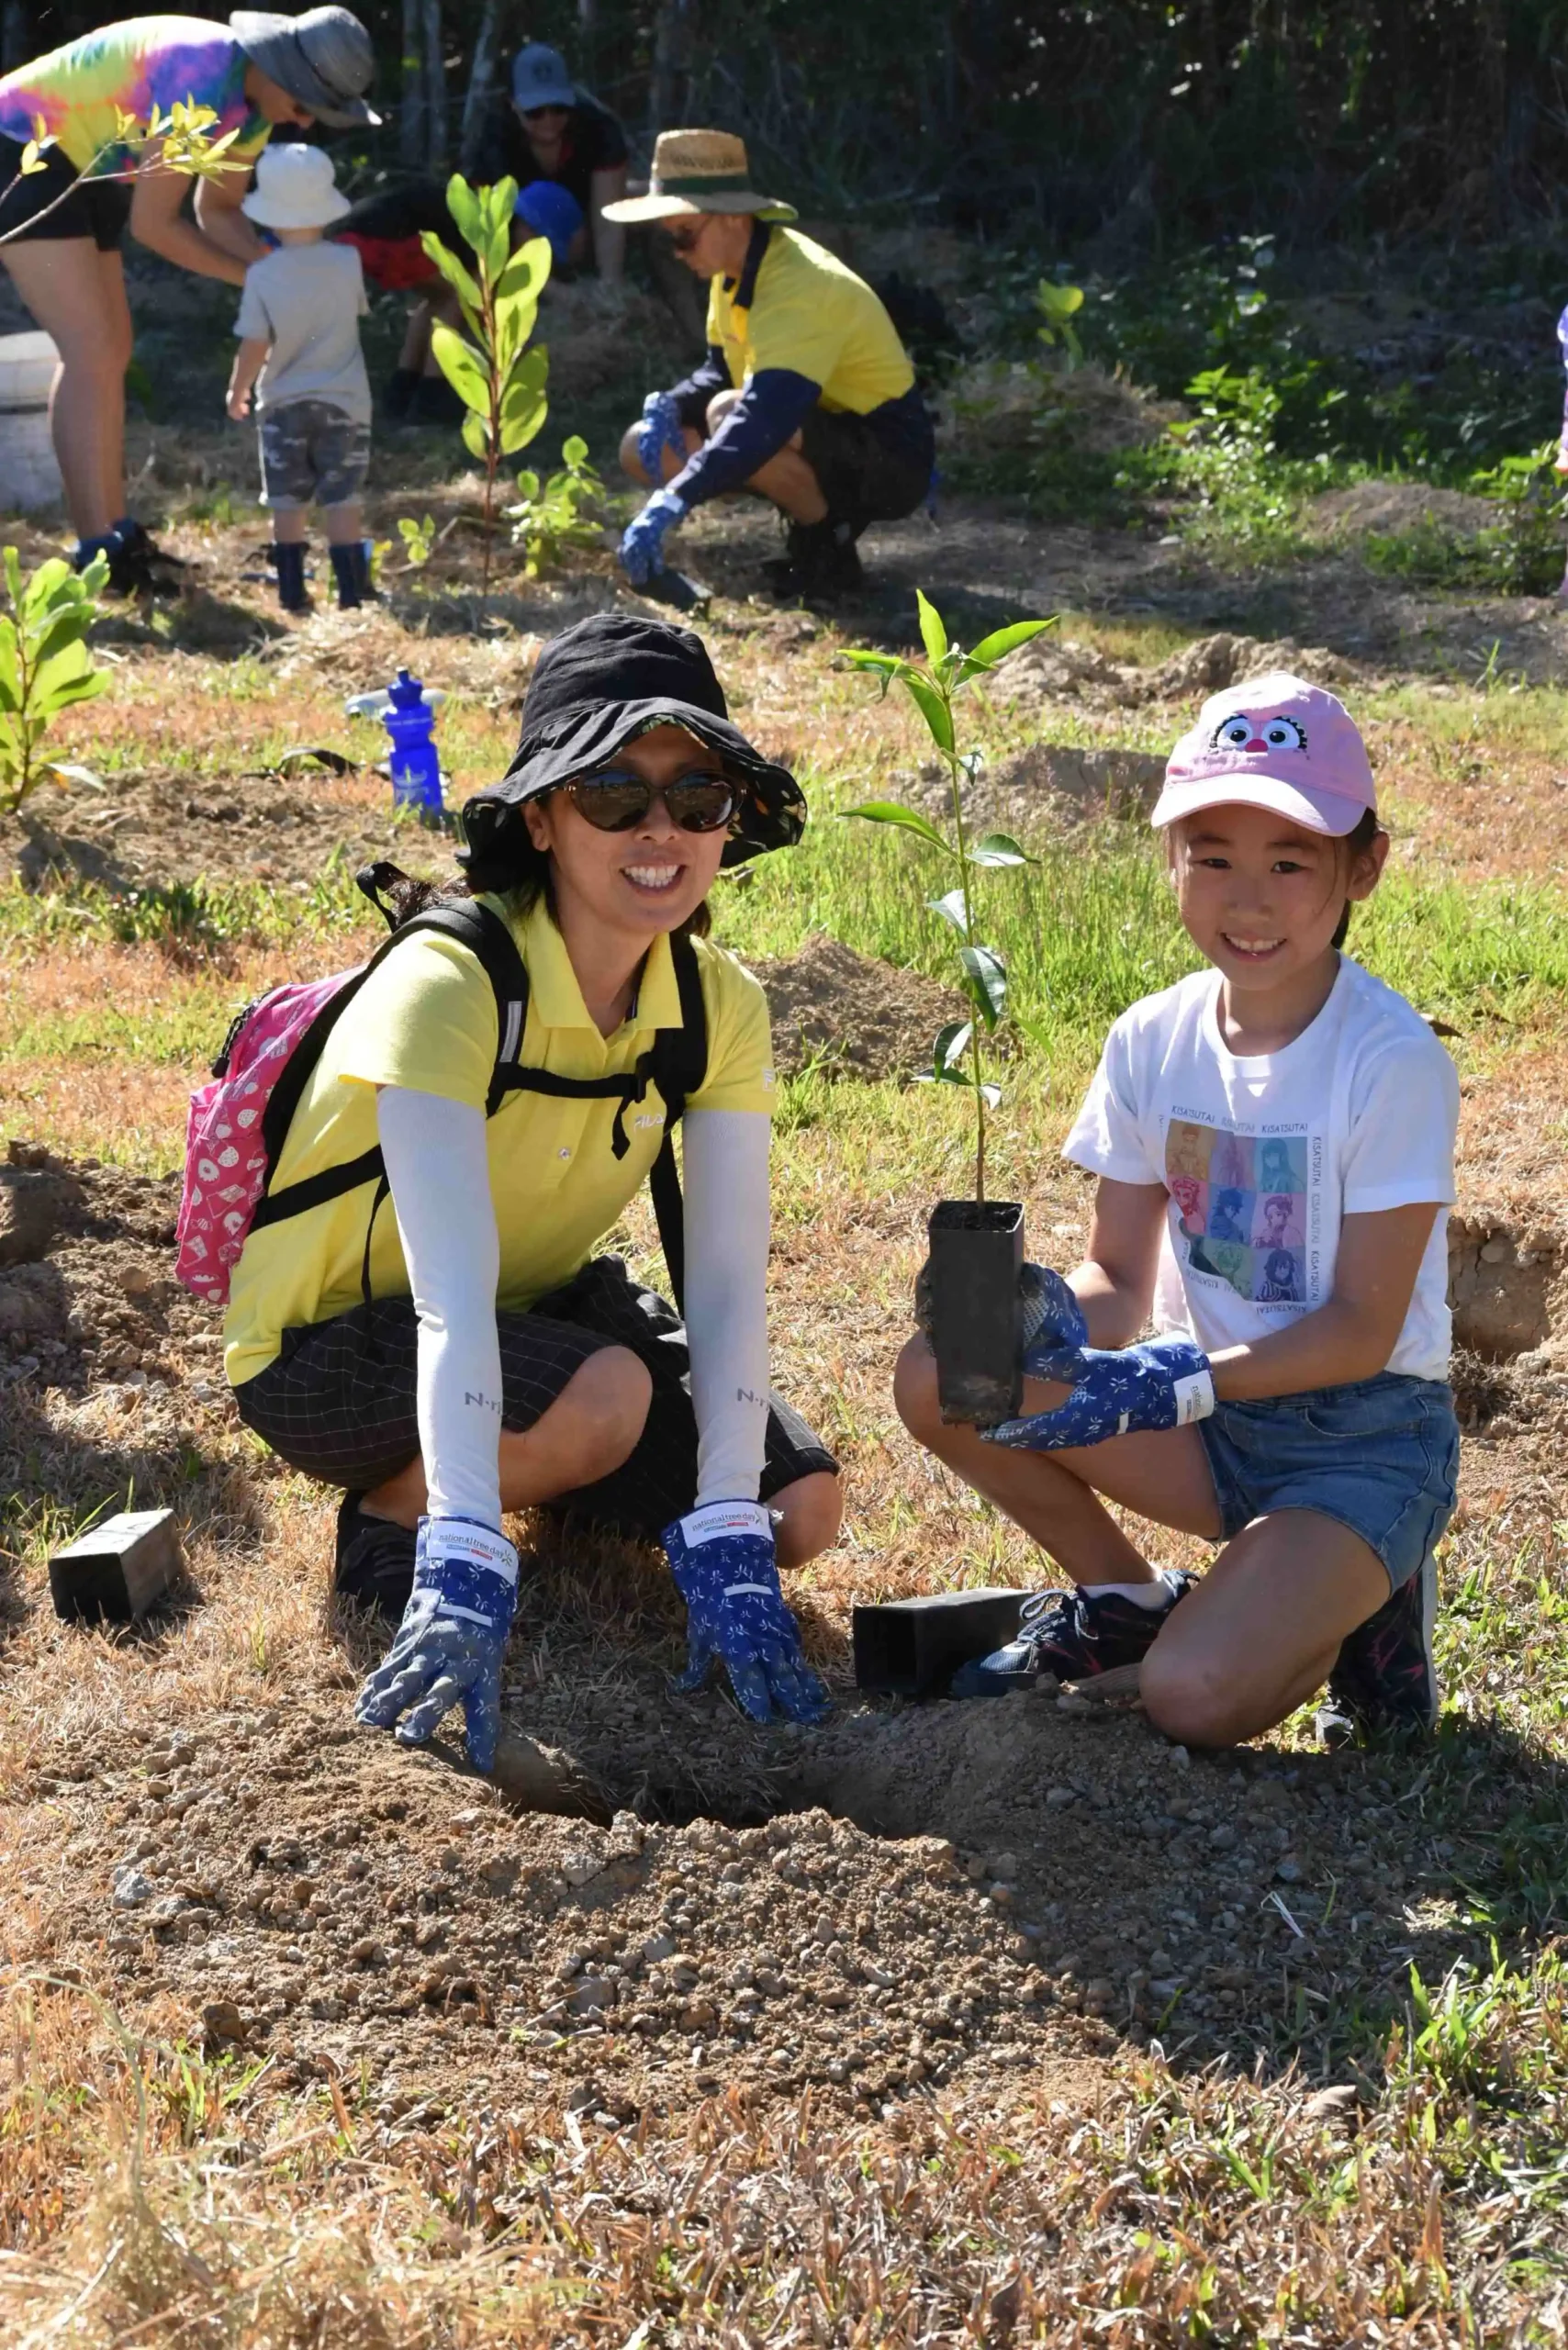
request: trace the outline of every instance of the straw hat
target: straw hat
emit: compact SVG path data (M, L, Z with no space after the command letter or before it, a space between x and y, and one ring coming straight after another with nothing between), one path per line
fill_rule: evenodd
M603 207L605 218L632 224L701 214L759 215L777 219L795 219L795 208L778 199L758 194L752 188L745 142L738 137L711 129L678 129L661 133L656 141L649 193Z

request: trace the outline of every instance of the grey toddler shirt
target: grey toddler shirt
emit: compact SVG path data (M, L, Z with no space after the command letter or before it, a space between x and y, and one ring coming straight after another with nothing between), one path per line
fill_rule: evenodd
M278 249L248 268L235 328L237 338L266 340L273 345L256 387L256 409L263 414L291 402L312 398L330 403L356 422L371 423L371 394L359 336L358 319L368 311L359 253L352 245L321 241Z

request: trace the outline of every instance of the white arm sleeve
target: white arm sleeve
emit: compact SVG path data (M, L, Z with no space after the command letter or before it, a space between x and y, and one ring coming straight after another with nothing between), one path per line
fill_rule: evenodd
M468 1516L498 1529L501 1527L498 1465L502 1384L496 1314L499 1248L489 1183L486 1120L482 1109L403 1088L385 1087L376 1097L379 1136L418 1318L417 1417L431 1515Z
M769 1240L768 1163L771 1123L764 1113L714 1110L689 1113L683 1122L686 1259L685 1317L690 1359L691 1392L699 1438L697 1507L717 1501L756 1501L764 1463L768 1382L766 1287Z

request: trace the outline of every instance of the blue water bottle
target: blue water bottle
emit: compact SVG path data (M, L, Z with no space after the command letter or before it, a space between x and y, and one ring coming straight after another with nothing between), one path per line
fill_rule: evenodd
M395 804L414 809L424 814L439 814L443 808L439 755L433 735L433 712L424 699L423 684L402 667L388 691L388 706L380 713L392 743L390 766Z

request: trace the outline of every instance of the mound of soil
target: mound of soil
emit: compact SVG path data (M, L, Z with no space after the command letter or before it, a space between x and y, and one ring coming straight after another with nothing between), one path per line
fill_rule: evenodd
M944 1024L963 1015L960 998L924 975L859 955L838 939L820 934L811 939L792 957L753 965L767 994L772 1023L775 1067L781 1074L793 1075L811 1065L827 1074L870 1078L903 1077L931 1066L933 1041Z
M1270 642L1220 632L1198 640L1153 668L1113 661L1095 648L1048 632L1007 657L994 673L994 686L1026 705L1054 700L1074 701L1095 710L1112 710L1197 698L1271 671L1284 670L1316 683L1340 688L1352 681L1356 668L1324 647L1301 647L1290 637Z
M966 819L974 830L1002 830L1025 842L1057 834L1075 825L1108 816L1127 817L1148 813L1162 785L1166 763L1163 756L1120 747L1089 748L1041 742L987 767L962 792ZM902 795L935 819L946 818L951 803L946 768L932 764L913 777L899 776Z
M1345 538L1372 533L1396 534L1433 527L1454 538L1472 536L1483 529L1496 526L1501 518L1497 508L1486 498L1428 485L1372 479L1325 493L1312 502L1307 526L1315 535Z
M317 782L240 778L231 783L193 785L189 779L145 772L116 778L111 795L101 800L74 794L63 817L57 798L31 802L14 819L0 819L0 856L30 890L89 882L119 896L207 882L265 881L283 888L310 889L335 855L352 869L388 855L434 870L446 855L440 838L393 816L387 786L321 788Z
M1090 364L1062 374L1022 363L985 362L966 366L944 389L939 444L950 452L973 455L1064 445L1089 454L1112 453L1156 441L1183 411L1126 380Z
M0 1177L0 1386L23 1378L74 1394L108 1379L143 1387L210 1374L205 1388L217 1395L221 1376L220 1317L187 1293L174 1278L173 1248L181 1182L179 1173L151 1180L90 1161L69 1164L37 1146L12 1139Z

